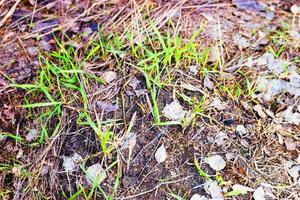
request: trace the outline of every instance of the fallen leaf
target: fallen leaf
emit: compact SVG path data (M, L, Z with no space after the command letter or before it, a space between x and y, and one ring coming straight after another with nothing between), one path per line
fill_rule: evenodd
M213 107L220 111L225 110L227 108L227 104L223 102L218 98L214 98L211 104Z
M216 135L215 139L215 143L219 146L220 146L224 145L226 141L228 138L227 134L224 132L220 132Z
M73 155L69 157L63 156L63 166L66 172L73 171L77 170L78 168L78 164L81 159L82 159L81 155L80 155L76 153L73 154Z
M253 196L253 198L256 200L265 200L265 192L263 187L261 186L260 186L254 191Z
M263 107L262 106L258 104L259 105L255 105L253 108L255 112L256 111L259 116L264 119L268 117L267 116L263 110Z
M206 76L204 79L203 85L205 85L203 86L210 90L213 90L214 86L214 82L210 80L212 79L209 78L209 76Z
M164 116L172 120L177 121L181 121L183 120L187 113L187 111L183 109L183 108L179 103L178 101L174 101L170 104L166 104L162 112Z
M197 194L195 194L189 199L192 200L207 200L209 199L205 197L205 196Z
M31 128L26 136L26 140L29 142L33 141L37 136L38 134L38 130L34 128L32 130Z
M97 184L99 184L105 180L107 176L105 171L99 163L97 163L89 167L88 168L86 172L86 179L89 185L91 186L95 183L93 182L97 182Z
M216 171L220 171L226 167L226 163L220 155L214 155L209 157L208 157L204 159L204 162L208 164L209 164L209 165L212 169Z
M285 145L287 149L287 150L292 151L296 150L297 148L297 143L291 138L286 138L284 141Z
M103 80L107 83L109 84L110 83L117 78L117 73L113 71L107 71L103 73L102 76Z
M243 136L247 134L247 131L245 127L243 126L245 125L237 125L236 130L237 133L241 136Z
M155 158L158 163L160 163L164 162L167 158L167 154L166 149L163 143L157 150L155 154Z
M206 181L204 185L204 189L206 192L207 193L212 197L210 198L216 199L214 198L219 199L223 199L223 196L221 187L219 186L217 181Z

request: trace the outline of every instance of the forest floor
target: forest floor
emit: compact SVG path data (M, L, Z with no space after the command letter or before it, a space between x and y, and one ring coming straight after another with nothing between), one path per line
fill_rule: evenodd
M190 0L152 1L100 0L0 0L0 199L158 199L189 199L193 200L218 199L300 199L300 26L300 6L298 1L262 0Z

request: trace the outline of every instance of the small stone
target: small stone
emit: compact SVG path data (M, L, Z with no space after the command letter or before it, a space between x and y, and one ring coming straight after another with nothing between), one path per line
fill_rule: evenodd
M164 144L160 146L157 150L155 154L155 158L158 163L160 163L164 162L167 158L167 154L166 149L164 145Z
M88 168L86 172L86 179L89 185L92 186L96 180L98 184L99 184L105 180L107 176L106 173L102 167L99 163L97 163L89 167Z
M209 164L209 165L212 169L216 171L220 171L226 167L226 163L220 155L214 155L209 157L208 157L204 159L204 162L208 164Z

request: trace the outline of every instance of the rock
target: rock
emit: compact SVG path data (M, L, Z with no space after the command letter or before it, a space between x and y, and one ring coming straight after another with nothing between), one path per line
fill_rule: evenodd
M108 72L104 72L102 75L102 79L103 78L105 82L109 84L110 83L117 78L117 73L113 71L106 71Z
M166 149L163 143L157 150L155 154L155 158L158 163L160 163L164 162L167 158L167 154Z
M261 186L260 186L254 191L253 196L254 200L265 200L265 192L263 187Z
M78 169L78 164L81 159L82 159L81 155L80 155L76 153L73 154L73 155L69 157L63 156L63 166L66 172L74 171Z
M226 167L226 163L220 155L214 155L209 157L208 157L204 159L204 162L208 164L209 164L209 165L212 169L216 171L220 171Z
M207 181L204 185L204 189L206 192L207 193L212 197L210 198L216 199L214 198L219 199L223 199L222 189L221 188L218 184L217 181Z
M89 167L88 168L86 172L86 178L87 182L90 186L94 186L93 185L96 180L98 185L99 184L105 180L107 176L105 171L99 163L97 163Z
M177 121L182 121L186 115L187 113L179 103L178 101L174 101L170 104L166 104L162 112L164 116L172 120Z

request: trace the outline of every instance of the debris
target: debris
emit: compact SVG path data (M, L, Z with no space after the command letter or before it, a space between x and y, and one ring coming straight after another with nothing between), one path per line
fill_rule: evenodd
M220 171L226 167L226 163L220 155L214 155L209 157L208 157L204 159L204 162L208 164L209 164L209 165L212 169L216 171Z
M81 159L82 159L81 155L80 155L76 153L73 154L73 155L69 157L63 156L63 166L66 172L73 171L77 170L78 168L78 164Z
M208 60L213 63L216 62L220 61L221 57L220 52L217 46L212 47L210 49L209 58Z
M206 76L204 79L203 85L205 85L203 86L210 90L213 90L214 86L214 82L210 80L212 79L209 78L209 76Z
M268 117L267 116L263 110L263 107L262 106L258 104L259 105L255 105L253 108L255 112L256 111L259 116L264 119Z
M37 56L38 54L38 48L36 47L28 47L27 50L29 55L32 56Z
M50 44L44 40L42 40L39 42L39 46L43 49L48 52L51 51L52 48Z
M99 163L97 163L89 167L88 168L86 172L86 179L89 185L92 186L96 180L98 185L99 184L104 181L107 176L105 171Z
M284 119L286 122L297 125L300 125L300 113L296 112L293 112L293 106L289 106L285 111L281 113L281 115Z
M286 138L284 141L285 145L287 149L287 150L292 151L296 150L297 148L297 143L291 138Z
M243 126L245 125L237 125L236 130L237 133L241 136L245 136L247 133L247 131L245 127Z
M296 162L290 161L286 161L284 167L285 165L285 169L290 176L292 177L294 182L297 182L299 177L300 169L300 165L295 163Z
M140 83L140 81L135 77L134 77L130 80L129 85L130 86L134 89L136 89L136 88Z
M224 132L220 132L216 135L215 139L215 143L219 146L220 146L224 145L226 141L228 138L227 134Z
M162 112L164 116L172 120L177 121L181 121L183 120L187 113L187 111L185 111L178 101L174 101L170 104L166 104Z
M100 101L97 101L96 103L97 107L104 111L108 113L117 111L119 107L117 104L108 103Z
M113 71L107 71L102 74L102 78L103 78L105 82L109 84L110 83L117 78L117 73Z
M225 110L227 108L227 104L223 102L218 98L214 98L211 104L213 107L220 111Z
M207 200L209 199L205 197L205 196L197 194L195 194L189 199L192 200Z
M226 153L225 156L227 160L233 160L231 159L235 158L235 154L233 153Z
M155 158L158 163L160 163L164 162L167 158L167 154L166 149L163 143L157 150L155 154Z
M294 5L290 7L292 8L290 9L293 14L297 14L300 13L300 7L295 4Z
M249 10L249 11L260 12L265 11L265 6L262 6L264 5L260 3L255 0L234 0L233 3L238 9Z
M204 187L205 192L209 194L212 197L210 198L217 199L223 199L223 196L221 187L219 186L217 181L212 181L208 180L210 181L205 182Z
M230 193L243 194L247 194L248 192L252 192L255 190L249 187L238 184L234 184L232 187L232 192Z
M89 37L93 32L93 31L90 27L86 27L83 29L82 38L85 40L87 40Z
M300 33L294 30L292 30L288 32L291 37L296 40L300 40Z
M26 140L29 142L33 141L37 136L38 134L38 130L34 128L32 129L30 129L30 130L26 136Z
M260 186L254 191L253 196L254 200L265 200L265 192L263 187L261 186Z
M189 66L189 70L193 75L197 75L198 71L198 67L194 65L190 65L192 66Z
M248 40L244 37L239 34L236 34L234 37L234 43L239 46L243 48L246 48L250 46L250 44Z

